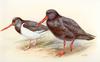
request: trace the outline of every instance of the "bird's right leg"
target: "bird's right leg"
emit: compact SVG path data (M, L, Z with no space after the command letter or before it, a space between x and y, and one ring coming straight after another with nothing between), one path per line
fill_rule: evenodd
M38 41L36 39L32 40L34 39L28 41L30 42L26 45L25 46L24 50L27 50L36 45L36 41Z
M74 44L75 37L73 37L73 38L70 45L70 51L72 51L73 47L73 42Z
M25 45L24 49L22 50L27 50L31 48L31 40L29 40L29 43Z
M30 40L29 44L27 48L28 49L29 49L37 44L36 43L37 40L36 39L32 40L34 39Z
M31 41L31 47L36 45L36 43L37 39L35 39Z

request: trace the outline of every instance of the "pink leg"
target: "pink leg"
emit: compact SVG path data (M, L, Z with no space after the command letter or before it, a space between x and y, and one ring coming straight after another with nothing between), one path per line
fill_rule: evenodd
M66 38L64 38L64 50L61 50L57 52L57 56L63 56L65 53L65 51L64 51L66 47Z
M72 52L73 46L73 45L75 37L73 37L73 38L70 45L70 49Z
M64 50L66 47L66 38L64 38Z
M36 41L38 40L32 40L34 39L30 40L29 39L29 44L25 46L26 47L22 50L27 50L36 45Z
M31 40L29 40L29 44L28 45L24 45L26 46L22 49L25 51L31 48Z

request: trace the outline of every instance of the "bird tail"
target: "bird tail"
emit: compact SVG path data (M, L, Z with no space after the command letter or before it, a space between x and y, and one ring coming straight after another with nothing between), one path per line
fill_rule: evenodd
M79 39L89 40L93 40L95 37L95 36L87 33L86 35L82 35L77 37Z
M89 37L85 40L92 40L96 37L95 36L87 33L87 37Z

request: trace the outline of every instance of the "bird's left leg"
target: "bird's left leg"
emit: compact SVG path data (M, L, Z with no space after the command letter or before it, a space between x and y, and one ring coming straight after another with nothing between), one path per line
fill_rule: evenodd
M31 40L29 40L28 44L25 45L23 49L23 50L27 50L31 48Z
M32 39L31 46L35 46L37 41L37 39L34 39L33 41Z
M58 51L57 55L59 56L63 56L65 54L66 42L66 36L64 39L64 43L62 44L64 44L63 48L65 49Z
M66 36L64 39L64 50L66 47Z
M26 46L25 44L24 50L27 50L36 45L36 41L38 41L36 39L32 40L30 39L28 44Z
M74 46L73 43L74 43L75 37L73 37L70 45L70 50L71 52Z

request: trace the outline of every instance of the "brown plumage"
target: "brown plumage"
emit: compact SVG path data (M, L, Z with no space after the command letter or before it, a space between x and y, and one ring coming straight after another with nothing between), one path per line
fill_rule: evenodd
M79 39L90 40L94 39L94 36L87 33L73 20L72 19L61 16L62 17L59 17L53 20L53 21L48 19L47 21L47 25L48 27L55 36L61 39L64 39L66 36L66 40L70 40L74 37L76 38L74 39Z
M73 44L74 40L77 39L91 40L94 39L94 36L85 32L75 21L69 18L59 15L57 11L53 9L49 9L49 11L48 9L46 13L47 21L47 25L48 27L55 36L60 39L64 40L64 49L66 45L66 40L68 40L72 41L70 47L72 52ZM62 54L62 51L58 53L58 54ZM63 53L64 55L64 50ZM43 19L42 21L44 21Z

